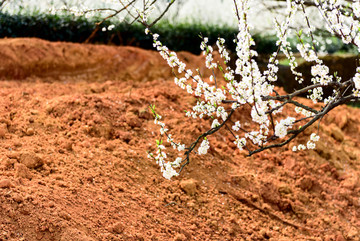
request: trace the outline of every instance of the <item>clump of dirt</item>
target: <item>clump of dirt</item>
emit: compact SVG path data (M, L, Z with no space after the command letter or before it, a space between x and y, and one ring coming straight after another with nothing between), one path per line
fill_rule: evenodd
M57 43L52 43L36 39L0 39L2 65L1 69L0 104L0 240L268 240L360 240L360 161L359 110L343 106L337 108L324 118L320 126L320 141L315 151L291 152L291 145L305 142L310 132L304 133L294 144L247 157L232 144L232 135L224 131L209 138L212 147L206 156L193 156L190 164L180 176L168 181L162 177L156 164L147 157L146 150L152 150L158 131L148 110L148 103L155 104L175 137L189 144L200 133L210 127L210 120L194 120L184 117L184 110L190 109L195 100L175 86L167 69L157 53L134 48ZM181 53L189 60L199 65L204 57ZM45 48L41 56L31 50ZM63 56L63 49L75 51ZM124 60L115 62L116 53ZM97 74L89 73L88 69L96 69Z

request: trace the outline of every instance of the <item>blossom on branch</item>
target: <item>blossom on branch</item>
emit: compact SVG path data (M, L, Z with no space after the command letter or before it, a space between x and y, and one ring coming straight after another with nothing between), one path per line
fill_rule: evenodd
M274 25L278 39L276 43L278 49L270 57L264 69L259 67L254 39L251 34L251 26L248 21L249 9L248 0L233 0L235 16L238 24L238 33L234 41L236 45L236 58L234 66L227 65L230 61L230 55L223 38L219 37L216 42L216 47L210 46L208 37L202 37L200 48L205 56L205 67L213 73L207 76L198 69L192 70L162 43L158 34L152 32L146 18L140 18L146 27L145 32L153 37L153 46L167 62L175 76L173 82L187 93L196 98L196 102L185 115L193 119L209 118L208 130L200 134L193 142L188 145L175 141L164 123L160 121L161 117L155 111L154 106L150 106L155 118L155 122L160 128L160 135L166 139L174 149L182 153L182 157L178 157L173 161L168 161L164 146L158 140L156 154L149 154L159 165L164 177L168 179L179 174L184 167L189 164L191 154L196 153L200 155L207 154L210 147L209 136L220 130L227 131L235 138L233 142L239 150L246 151L249 156L268 149L281 147L287 144L315 123L319 123L326 114L336 107L347 102L360 99L360 67L352 78L343 80L335 74L331 74L329 69L320 58L318 52L321 48L320 44L314 37L314 31L303 1L299 0L287 1L284 18L274 19ZM314 5L317 9L329 32L335 35L346 44L353 44L360 50L360 3L355 0L346 10L340 1L314 0ZM278 78L280 52L288 59L291 72L301 87L290 93L280 95L274 85ZM311 76L308 82L304 81L303 74L297 71L298 59L293 52L298 50L302 60L311 64ZM316 148L316 143L320 138L319 133L312 133L307 141L293 146L292 151L298 151ZM303 29L297 29L293 24L295 17L298 13L302 16L307 26ZM250 112L251 125L236 118ZM308 98L319 105L311 106L298 97L308 94ZM295 33L299 40L295 48L289 41L289 36ZM282 111L292 107L297 113L293 116L288 116ZM332 88L332 95L324 96L323 87ZM223 61L216 61L215 54L216 48ZM215 70L221 73L220 76L215 74Z

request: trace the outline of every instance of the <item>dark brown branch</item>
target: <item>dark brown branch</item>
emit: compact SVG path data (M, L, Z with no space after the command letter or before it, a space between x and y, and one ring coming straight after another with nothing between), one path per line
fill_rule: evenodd
M181 167L179 171L179 173L182 171L185 166L189 164L190 160L190 155L201 139L213 134L221 129L231 117L235 110L233 108L225 120L219 125L211 129L197 137L197 139L189 146L191 147L186 148L187 150L185 153L186 156L183 161L186 161Z
M269 100L276 100L283 101L288 99L292 99L293 97L298 96L302 94L306 93L310 90L320 87L326 87L331 86L329 87L334 87L337 89L343 88L351 84L352 83L352 79L348 81L342 83L336 82L331 82L327 84L315 84L305 87L290 94L278 96L264 96L263 99L264 101Z
M292 130L288 131L288 134L292 134L292 136L290 137L285 141L281 143L274 144L262 147L253 151L249 152L248 156L250 156L256 153L258 153L267 149L278 148L276 147L281 147L287 144L318 120L323 118L328 112L340 105L343 104L347 103L353 100L359 100L360 98L360 97L355 96L354 95L350 95L340 98L336 101L330 102L322 111L317 113L312 119L303 126L296 130Z

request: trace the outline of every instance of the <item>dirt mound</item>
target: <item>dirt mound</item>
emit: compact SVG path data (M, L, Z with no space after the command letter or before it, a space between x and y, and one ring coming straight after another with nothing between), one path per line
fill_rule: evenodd
M211 121L187 119L183 113L196 101L174 85L157 53L133 48L56 43L33 39L0 40L0 47L2 61L6 51L13 54L13 59L7 58L1 72L4 79L7 75L4 66L8 68L10 79L1 81L0 92L0 240L268 240L359 240L360 234L360 114L358 110L344 106L339 107L325 117L320 126L320 143L315 151L291 152L291 146L264 152L248 158L231 144L232 137L228 132L218 133L208 139L214 145L206 156L193 156L190 164L180 176L170 181L163 179L156 164L146 157L158 135L148 108L149 103L155 104L174 135L188 144L193 141L196 135L209 128ZM89 69L102 69L107 59L117 53L124 59L115 65L108 64L116 76L87 74ZM41 49L50 46L52 55L43 52L44 57L40 57L28 49ZM35 68L25 67L48 60L48 69L39 71ZM62 65L66 74L60 73L61 81L54 81L54 71ZM78 56L59 57L64 49L75 51ZM182 53L189 60L199 64L202 57ZM136 73L138 77L126 77L127 71L132 72L136 65L143 71ZM297 141L304 142L310 133L304 133ZM91 56L97 59L105 62L91 60ZM27 79L12 80L23 76Z
M117 79L133 81L147 81L160 78L168 78L172 76L171 71L161 57L153 52L132 47L119 47L100 45L91 45L71 43L55 42L50 42L34 38L24 38L12 39L0 39L0 62L2 63L0 67L0 79L25 79L29 77L52 78L56 80L72 77L79 78L87 78L92 81L96 80ZM185 52L180 52L179 55L184 59L186 63L197 64L204 61L203 56L195 56Z

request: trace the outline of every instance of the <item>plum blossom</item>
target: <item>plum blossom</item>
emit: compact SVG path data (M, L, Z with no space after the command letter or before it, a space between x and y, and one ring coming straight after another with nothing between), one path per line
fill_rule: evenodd
M333 77L329 75L329 67L326 66L322 64L318 64L313 66L312 65L311 72L312 76L314 76L314 78L312 78L312 82L315 84L319 83L323 85L327 85L330 81L331 82Z
M356 73L353 79L355 87L357 90L360 90L360 73Z
M214 119L213 124L212 122L211 128L215 128L221 124L219 123L218 119Z
M240 122L238 121L236 121L234 125L233 124L232 128L234 131L239 131L241 126Z
M171 163L166 163L163 170L162 170L164 178L165 178L169 180L174 176L178 176L179 175L177 171L171 166Z
M201 144L199 148L198 149L198 153L199 155L203 155L207 153L207 151L210 147L209 145L209 141L206 139L204 139Z
M309 140L307 143L307 149L311 150L309 149L315 149L316 146L315 143Z
M315 142L319 141L320 137L321 136L316 135L318 134L312 133L310 136L310 140L314 142Z
M240 140L239 136L236 136L236 141L235 139L234 143L237 147L239 150L243 150L243 149L246 145L246 140L245 138L241 138Z
M280 121L280 122L276 124L275 129L275 135L281 138L285 137L287 134L287 129L291 128L296 119L292 117L288 117L287 119L284 119Z

